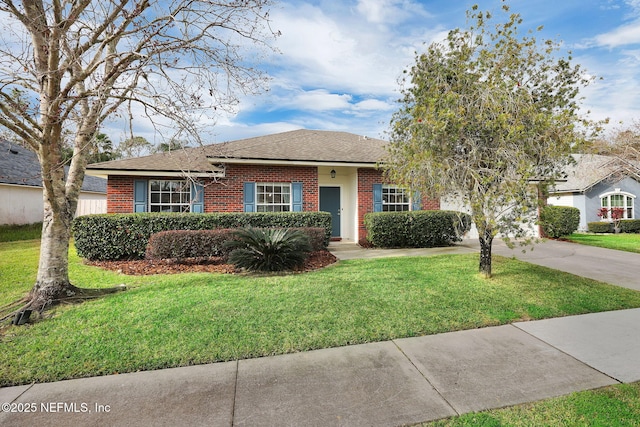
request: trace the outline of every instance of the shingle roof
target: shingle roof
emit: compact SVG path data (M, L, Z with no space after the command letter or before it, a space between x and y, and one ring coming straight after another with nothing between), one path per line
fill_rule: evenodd
M198 171L205 172L211 170L211 164L207 159L231 160L252 161L263 160L286 163L300 161L310 162L349 163L360 163L375 164L387 154L384 148L386 141L344 132L309 130L302 129L293 131L221 143L135 158L112 161L88 165L90 170L164 171L168 172L189 171Z
M42 187L41 170L37 155L33 152L19 145L10 143L8 141L0 140L0 183L38 187ZM85 176L82 188L83 191L106 193L106 180L101 178Z
M565 182L558 182L555 187L552 193L584 192L604 180L609 179L618 179L624 176L635 176L637 180L640 176L640 169L629 162L611 156L584 154L576 154L572 155L575 161L574 164L568 166L566 169L567 178Z

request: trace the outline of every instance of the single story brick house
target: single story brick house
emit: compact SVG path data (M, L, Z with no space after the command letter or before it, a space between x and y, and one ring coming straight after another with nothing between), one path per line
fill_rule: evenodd
M368 212L431 209L439 209L440 201L423 199L398 186L385 183L378 162L384 158L386 141L344 132L310 130L303 129L293 131L133 158L92 164L87 167L87 174L107 178L107 213L153 212L256 212L291 211L327 211L333 215L333 238L356 242L365 237L364 216Z

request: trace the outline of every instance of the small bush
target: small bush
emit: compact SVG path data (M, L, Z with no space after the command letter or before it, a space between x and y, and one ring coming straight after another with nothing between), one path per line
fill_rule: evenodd
M545 235L552 238L558 238L572 234L578 229L580 222L580 209L573 207L547 205L543 207L540 214L540 224Z
M231 250L229 261L237 267L246 269L250 271L282 271L292 269L303 264L311 250L308 235L301 230L283 229L265 229L250 228L238 230L234 233L235 239L228 242L225 246Z
M587 224L588 228L588 231L594 233L611 233L614 231L613 228L613 224L610 222L602 222L599 221L595 222L590 222Z
M379 247L428 247L447 246L456 241L460 241L463 234L469 231L471 223L470 215L458 212L439 211L432 211L385 212L365 214L365 224L367 231L367 240L373 245Z
M152 235L147 246L146 255L146 259L175 259L179 260L187 258L220 257L227 258L228 252L224 246L226 242L232 239L234 230L230 229L220 229L216 230L173 230L160 232Z
M72 224L72 230L78 255L89 260L105 260L138 259L144 258L149 238L157 232L172 230L206 230L250 227L267 228L297 228L304 227L321 228L325 230L324 247L328 246L331 235L331 214L326 212L281 212L277 213L212 213L208 214L188 213L183 214L175 213L100 214L77 217Z
M620 223L620 231L624 233L640 233L640 220L636 219L634 220L622 220Z

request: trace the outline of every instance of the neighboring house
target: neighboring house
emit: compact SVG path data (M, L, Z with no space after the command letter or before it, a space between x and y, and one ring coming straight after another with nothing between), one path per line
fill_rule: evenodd
M87 174L108 178L107 193L107 212L112 213L141 212L260 212L287 211L327 211L333 215L333 237L356 242L366 236L363 220L365 214L370 212L427 209L439 209L438 200L421 200L400 187L386 184L376 164L386 155L385 141L343 132L307 130L299 130L135 158L112 161L88 165Z
M639 218L638 210L640 205L637 198L640 194L640 168L631 163L615 157L596 155L577 154L573 155L575 163L567 168L566 182L558 182L550 192L547 203L551 205L577 207L580 211L580 230L587 230L587 224L590 222L611 220L607 218L599 218L598 213L601 208L620 207L624 209L624 219L632 219Z
M16 225L43 222L43 192L40 165L36 154L24 148L19 145L0 140L0 224ZM85 177L78 204L76 215L106 212L106 180L94 177Z

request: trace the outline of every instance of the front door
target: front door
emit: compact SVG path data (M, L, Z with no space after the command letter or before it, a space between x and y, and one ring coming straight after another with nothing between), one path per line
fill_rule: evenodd
M341 233L340 222L341 207L340 202L340 187L320 187L320 211L329 212L332 216L332 237L340 237Z

